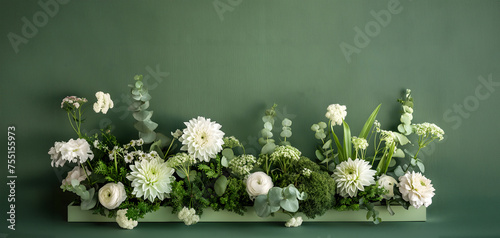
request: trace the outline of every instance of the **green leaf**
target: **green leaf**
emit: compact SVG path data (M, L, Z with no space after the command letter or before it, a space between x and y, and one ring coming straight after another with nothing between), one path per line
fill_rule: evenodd
M291 183L290 185L284 188L283 190L283 194L285 199L293 199L297 197L297 195L299 192Z
M254 209L256 213L259 217L266 217L270 215L271 213L271 209L268 203L268 200L266 195L260 195L256 197L254 203Z
M264 124L264 128L270 131L273 129L273 125L269 122L265 122Z
M214 185L214 189L216 193L218 196L222 196L224 193L227 187L228 183L228 179L223 175L217 179Z
M191 170L189 174L189 181L192 182L196 179L197 174L195 170Z
M138 110L147 110L145 109L149 108L149 101L145 101L147 102L141 103L141 104L138 108Z
M135 84L136 89L137 88L141 88L143 86L143 82L141 81L136 81Z
M227 148L222 151L222 155L229 161L233 159L235 157L234 152L231 148Z
M365 123L359 135L359 138L363 138L366 139L369 133L370 132L377 115L381 106L381 104L380 103L377 107L371 114Z
M270 154L274 152L276 145L273 143L268 143L264 145L261 151L261 154Z
M387 202L386 205L387 210L392 217L394 214L395 214L391 207L389 202Z
M146 92L147 93L142 94L140 99L138 100L145 102L150 101L152 97L151 96L150 94Z
M227 168L228 167L228 163L229 163L227 158L224 156L223 156L221 160L221 164L222 166Z
M398 177L403 176L404 174L404 172L401 166L399 165L394 171L395 175Z
M401 116L400 120L402 124L406 124L407 125L411 124L411 118L412 120L411 116L412 118L411 114L407 113L405 113Z
M136 119L138 121L142 121L149 120L151 117L153 113L152 111L137 111L139 112L134 112L133 115L134 119Z
M330 148L332 141L331 139L326 142L325 143L322 147L325 151L326 150Z
M398 148L394 154L393 153L393 157L399 158L403 158L405 157L405 153L403 152L404 151Z
M269 130L265 128L261 130L261 135L266 138L270 138L273 137L273 133Z
M343 121L344 135L344 153L346 157L345 156L346 161L348 157L351 156L352 156L352 142L351 133L350 129L348 125L345 121ZM354 159L356 158L351 158Z
M425 172L425 168L424 164L420 161L417 161L417 165L421 172L424 173Z
M322 154L319 150L316 150L315 153L316 157L321 161L325 160L324 159L324 156Z
M153 122L149 120L147 121L138 121L134 124L135 130L136 128L139 132L143 132L145 133L154 131L157 128L158 124Z
M292 125L292 121L287 118L285 118L282 122L282 126L286 127L290 127Z
M181 170L176 170L176 174L181 178L186 178L186 174Z
M338 152L339 159L342 163L342 161L346 161L347 159L343 149L338 138L334 132L332 127L332 135L334 138L334 140L336 144Z
M295 212L297 211L299 207L299 203L297 199L297 198L294 197L293 199L285 199L280 201L280 206L285 210L289 212Z
M156 133L151 131L152 132L139 132L139 137L143 139L144 143L147 144L153 142L156 137Z
M268 191L268 195L267 195L269 203L270 206L273 207L279 206L280 202L280 201L284 199L283 194L283 189L279 187L273 187Z
M289 130L286 130L282 131L280 135L281 137L290 138L292 136L292 132Z
M396 132L393 133L397 136L397 137L399 144L404 145L405 145L410 142L408 138L406 136Z
M92 189L88 190L89 194L89 199L82 199L81 202L81 206L80 204L81 210L89 210L93 208L94 208L97 203L97 197L95 193L95 188L90 188Z
M171 143L172 139L161 133L156 133L156 139L154 140L158 141L162 141L161 142L159 146L160 148L164 148ZM162 155L164 154L162 153L161 153ZM164 157L163 155L162 157Z
M163 143L161 142L163 141L159 140L157 141L152 144L151 143L150 152L155 151L157 152L161 159L162 158L164 157L164 155L160 147L160 145Z

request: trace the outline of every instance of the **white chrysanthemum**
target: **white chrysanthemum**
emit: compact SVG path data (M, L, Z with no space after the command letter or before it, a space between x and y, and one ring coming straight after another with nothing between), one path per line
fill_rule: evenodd
M353 136L352 139L352 143L354 148L358 150L365 150L369 145L366 139L364 138L359 138L355 136Z
M144 159L140 161L135 161L136 164L130 165L131 172L127 176L128 180L132 181L131 185L134 188L132 192L136 197L142 197L152 202L157 198L161 200L168 196L172 189L171 184L175 179L172 175L175 170L167 165L160 157L149 159Z
M420 136L429 136L439 138L439 140L443 140L444 138L444 131L438 126L432 123L429 123L425 122L425 123L413 125L413 129L416 134Z
M384 174L379 178L378 183L380 188L383 187L387 192L386 194L382 195L385 199L390 199L394 197L394 185L398 185L396 179L390 176L388 176Z
M301 226L301 225L303 221L302 217L300 216L297 217L293 217L288 221L285 223L286 228L287 227L297 227Z
M358 191L364 191L364 186L368 186L375 183L374 178L376 171L371 169L370 164L366 161L358 159L353 160L349 157L348 160L341 163L336 167L333 175L332 175L337 185L340 195L344 197L350 196L351 197L355 197Z
M196 211L193 208L189 209L187 207L183 207L183 208L178 214L178 218L183 221L187 225L192 225L197 223L198 221L199 223L199 217L200 216L196 215Z
M188 122L184 122L187 128L183 130L183 135L179 139L183 145L180 150L188 151L188 153L193 155L197 159L201 161L209 162L211 158L215 158L217 153L219 153L222 149L224 133L220 129L221 125L217 123L203 117L199 117L196 119L192 119Z
M410 202L410 204L416 208L423 206L427 207L432 204L432 199L435 190L432 185L430 180L423 176L420 172L416 173L414 172L408 172L403 176L399 177L399 190L401 193L404 200Z
M87 180L87 175L91 175L91 172L87 170L87 172L85 172L83 168L80 166L75 166L69 173L68 171L67 177L62 181L62 185L71 185L71 181L74 180L76 180L80 182L85 180L86 178Z
M332 125L341 125L347 114L346 110L346 106L344 105L334 104L330 104L327 109L327 114L326 112L325 116L332 121Z
M95 94L97 101L98 102L94 103L93 108L96 113L99 113L101 110L103 114L106 114L109 109L114 107L114 104L110 97L110 94L108 93L104 93L100 91Z
M128 209L121 209L117 211L116 221L120 227L127 229L132 229L138 225L138 221L133 220L128 218L126 215Z
M275 148L275 150L271 155L271 161L275 161L284 159L288 159L293 161L297 161L300 159L301 153L298 149L294 147L289 145L284 145L286 146L279 146Z
M75 163L81 163L79 164L85 163L88 159L92 160L94 156L92 151L88 142L84 139L78 138L80 139L75 140L71 139L60 147L60 152L63 160L64 160Z

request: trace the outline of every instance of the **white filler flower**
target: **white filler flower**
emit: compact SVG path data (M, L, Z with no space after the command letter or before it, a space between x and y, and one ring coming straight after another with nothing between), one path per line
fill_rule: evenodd
M109 109L114 107L114 104L110 97L110 94L108 93L104 93L100 91L95 94L97 101L98 102L94 103L93 108L96 113L99 113L101 110L103 114L106 114Z
M266 195L268 192L274 185L270 176L263 172L255 172L249 175L249 176L246 180L246 190L250 197L252 199L260 195Z
M183 221L187 225L192 225L197 223L200 219L193 208L189 209L187 207L183 207L183 208L178 214L178 218Z
M116 183L109 183L100 188L98 194L99 202L106 208L111 210L117 208L122 202L126 200L127 196L124 187L124 185L120 182Z
M131 172L127 176L128 180L132 181L132 187L134 188L132 192L137 197L143 197L153 203L156 198L163 200L168 196L172 189L171 184L176 178L172 176L175 170L167 165L164 160L158 157L150 159L144 159L140 161L135 161L135 165L130 165Z
M364 186L368 186L375 183L374 178L376 171L371 169L369 162L363 160L357 159L353 161L350 157L348 160L341 163L336 167L333 175L332 176L337 184L337 187L339 191L341 196L345 197L349 196L351 197L355 197L358 191L364 191Z
M84 164L88 159L92 160L94 156L94 155L87 141L84 139L78 138L80 139L75 140L71 139L60 147L60 152L63 160L70 162Z
M300 216L297 217L293 217L288 221L285 223L286 228L287 227L297 227L301 226L301 225L303 221L302 217Z
M132 229L138 225L138 221L133 220L129 219L126 215L128 209L121 209L117 211L116 221L120 227L124 228L125 229Z
M211 158L215 158L217 153L219 153L222 149L224 133L220 129L221 125L217 123L203 117L199 117L196 119L192 118L189 122L185 122L186 127L183 131L183 135L179 139L183 145L180 150L188 151L188 153L193 155L197 159L201 161L209 162Z
M385 199L390 199L394 197L394 185L397 185L397 181L393 177L385 175L383 175L378 179L379 188L383 187L387 192L386 194L382 195Z
M332 121L332 126L337 125L341 125L347 114L346 110L346 106L344 105L334 104L330 104L327 109L327 114L326 112L325 116Z
M403 176L399 177L399 190L401 193L404 200L409 202L417 209L423 205L427 207L432 204L432 199L435 190L432 185L430 180L423 176L420 172L416 173L414 172L408 172Z

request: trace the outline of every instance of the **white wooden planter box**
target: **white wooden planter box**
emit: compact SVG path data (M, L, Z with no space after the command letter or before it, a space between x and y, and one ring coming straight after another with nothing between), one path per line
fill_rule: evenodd
M286 222L291 218L287 215L282 213L276 213L275 216L271 216L264 218L258 217L255 213L253 207L247 207L247 213L242 216L232 212L224 211L218 211L216 212L209 208L205 209L203 214L200 218L200 222ZM395 221L426 221L426 208L422 207L418 209L411 207L407 210L400 206L391 206L396 215L391 216L387 211L385 206L377 206L375 209L379 211L379 215L382 219L382 222ZM313 219L309 219L304 215L299 213L298 216L302 216L305 222L373 222L366 219L367 210L351 211L343 211L329 210L324 215ZM92 214L92 211L82 211L79 206L68 205L68 222L115 222L115 219L102 216L98 214ZM144 218L139 220L139 222L182 222L177 218L177 214L172 214L172 207L161 207L158 211L146 214Z

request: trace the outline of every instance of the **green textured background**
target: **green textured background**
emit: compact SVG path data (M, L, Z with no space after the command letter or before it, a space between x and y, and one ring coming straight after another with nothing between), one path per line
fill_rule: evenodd
M379 1L219 0L230 9L219 15L211 1L72 1L62 4L45 23L38 1L1 1L0 17L1 129L1 176L0 237L137 237L142 235L166 237L318 237L500 237L498 167L499 103L500 1L401 1L397 13L370 38L370 42L353 55L349 64L339 47L342 42L355 46L355 27L377 30L371 13L388 9L388 0ZM357 134L363 122L377 104L384 103L378 117L384 128L394 129L399 119L399 105L396 101L405 88L412 88L415 101L414 122L434 122L446 130L446 141L422 153L428 168L426 175L432 179L437 192L425 223L383 223L376 226L370 223L307 223L297 229L285 229L281 223L257 224L200 224L190 227L179 224L142 223L132 231L120 230L116 224L65 223L65 210L69 197L58 189L60 183L46 153L55 141L65 141L75 137L59 104L66 95L83 96L94 102L96 91L110 92L115 102L115 109L106 115L90 113L84 126L88 131L109 124L123 141L136 138L132 117L126 112L128 87L135 74L149 75L155 122L160 124L158 131L167 133L183 126L182 122L199 115L209 117L221 124L227 135L234 135L247 144L247 149L254 153L263 111L274 103L279 104L279 116L294 119L292 143L311 157L315 141L310 125L324 119L325 108L332 103L348 105L347 121ZM16 126L17 175L16 198L16 231L7 230L6 142L7 126ZM8 37L9 32L21 36L25 23L23 18L40 23L37 31L15 50ZM477 79L481 76L493 80L493 86L486 87ZM154 78L153 72L163 72ZM457 111L461 104L463 113Z

